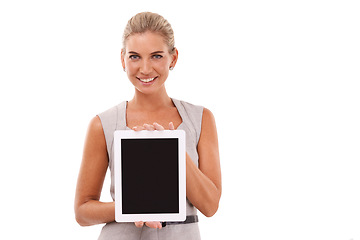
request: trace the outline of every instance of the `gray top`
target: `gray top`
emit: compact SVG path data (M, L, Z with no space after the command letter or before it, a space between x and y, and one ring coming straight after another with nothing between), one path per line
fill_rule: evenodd
M198 158L197 145L200 137L203 108L202 106L197 106L180 100L172 99L173 102L178 111L181 118L182 118L182 123L176 128L186 131L186 150L193 162L198 166ZM113 167L114 169L113 136L114 130L131 130L127 127L126 120L126 116L127 100L121 103L98 115L101 121L105 136L109 161L109 168L111 172L111 185L110 190L113 200L115 199L114 190L114 174ZM186 211L188 215L196 215L196 209L187 198Z

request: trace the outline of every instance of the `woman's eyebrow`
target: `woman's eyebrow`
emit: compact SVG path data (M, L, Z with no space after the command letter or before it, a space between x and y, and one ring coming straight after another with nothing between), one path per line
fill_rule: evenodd
M153 52L149 55L160 54L161 52L161 54L165 52L163 51L157 51ZM131 54L140 55L140 54L134 51L129 51L128 54Z
M150 54L152 55L162 53L164 53L164 51L156 51L152 53Z

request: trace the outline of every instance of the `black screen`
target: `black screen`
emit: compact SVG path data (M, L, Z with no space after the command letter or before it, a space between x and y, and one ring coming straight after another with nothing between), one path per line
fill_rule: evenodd
M121 139L121 145L122 189L122 212L125 214L141 214L164 213L179 213L179 191L178 168L178 138L172 138L164 139L160 138L152 139Z

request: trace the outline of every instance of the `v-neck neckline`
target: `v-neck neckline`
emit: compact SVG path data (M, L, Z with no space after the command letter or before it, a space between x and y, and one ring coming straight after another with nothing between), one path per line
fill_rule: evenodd
M184 123L184 118L182 114L182 111L179 110L179 106L178 105L177 100L176 100L172 98L169 99L171 99L179 114L182 121L181 122L175 130L177 130L181 129L181 128ZM127 113L127 109L128 101L125 101L124 104L125 104L124 109L124 121L126 130L133 130L127 126L127 121L126 117Z

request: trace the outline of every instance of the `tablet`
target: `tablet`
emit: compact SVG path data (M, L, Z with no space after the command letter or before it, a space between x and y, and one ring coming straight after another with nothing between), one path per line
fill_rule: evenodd
M120 222L149 221L185 221L186 217L186 156L185 131L180 130L146 131L120 130L114 131L114 166L115 188L115 221Z

